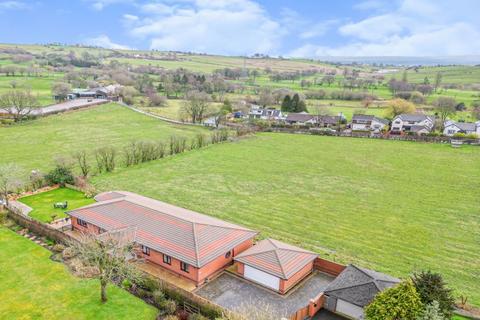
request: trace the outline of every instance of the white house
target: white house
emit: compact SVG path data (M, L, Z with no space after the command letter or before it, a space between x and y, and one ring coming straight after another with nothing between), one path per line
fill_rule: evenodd
M273 120L284 120L285 118L281 110L279 110L271 108L264 108L260 106L256 105L252 105L249 112L249 118L252 119Z
M444 124L444 129L443 134L447 136L452 136L456 134L457 133L472 134L476 134L480 137L480 121L474 122L476 123L454 122L456 121L447 120Z
M422 114L402 114L397 116L392 120L391 129L391 133L394 134L407 133L411 132L419 135L424 134L431 132L435 124L435 117Z
M385 119L379 118L372 115L354 114L352 118L351 127L352 131L368 131L379 132L383 130L388 125L389 121Z

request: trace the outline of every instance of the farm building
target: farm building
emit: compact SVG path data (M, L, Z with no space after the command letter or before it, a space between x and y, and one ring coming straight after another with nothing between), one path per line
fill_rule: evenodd
M198 286L233 262L234 257L252 246L257 232L192 211L132 193L120 191L101 193L95 197L97 203L67 212L72 221L72 230L97 234L122 228L131 227L137 228L135 242L141 245L142 250L141 254L146 260L192 281Z
M362 268L352 265L348 265L328 286L323 293L326 297L324 307L328 310L334 312L352 319L363 319L364 311L364 307L368 305L374 298L376 294L399 283L399 279L371 270Z
M315 253L271 239L266 239L258 243L235 257L235 263L237 267L237 272L246 279L257 283L268 288L283 294L293 287L307 276L311 274L314 268L314 260L318 257Z

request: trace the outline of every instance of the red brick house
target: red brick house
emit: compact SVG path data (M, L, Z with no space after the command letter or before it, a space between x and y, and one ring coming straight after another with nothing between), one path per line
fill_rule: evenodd
M278 292L284 294L307 276L311 274L314 269L314 263L318 256L317 254L273 239L267 239L259 242L252 247L238 255L234 259L238 274L242 276L246 279L257 283L268 288Z
M119 191L101 193L95 197L97 203L67 212L72 221L72 230L99 234L103 232L128 227L136 228L135 242L142 246L142 254L146 260L154 263L194 282L199 285L232 263L236 256L253 245L253 238L257 235L255 231L189 210L129 192Z

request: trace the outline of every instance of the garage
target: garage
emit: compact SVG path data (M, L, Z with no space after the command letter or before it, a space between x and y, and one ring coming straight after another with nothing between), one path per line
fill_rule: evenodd
M364 314L363 308L360 307L340 299L338 299L337 302L336 308L336 312L352 318L355 319L362 319L363 317L363 312Z
M280 287L280 278L247 265L245 265L244 272L244 276L245 278L263 285L274 290L278 291Z

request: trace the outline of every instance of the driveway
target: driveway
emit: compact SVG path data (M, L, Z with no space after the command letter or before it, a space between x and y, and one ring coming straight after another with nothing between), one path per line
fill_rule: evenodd
M109 102L109 100L103 99L86 99L80 98L78 99L70 100L60 103L35 109L30 112L30 115L39 116L44 115L42 116L58 113L87 107L105 103ZM4 109L0 109L0 113L9 113Z
M321 309L312 319L313 320L348 320L348 319L336 314L329 311L325 309Z
M325 289L330 282L333 281L334 277L318 272L316 272L291 291L284 296L271 291L225 271L223 274L197 290L196 294L214 302L219 305L242 314L242 310L250 310L260 308L268 310L270 312L276 312L279 318L292 315L298 310L308 305L310 299L314 298Z

